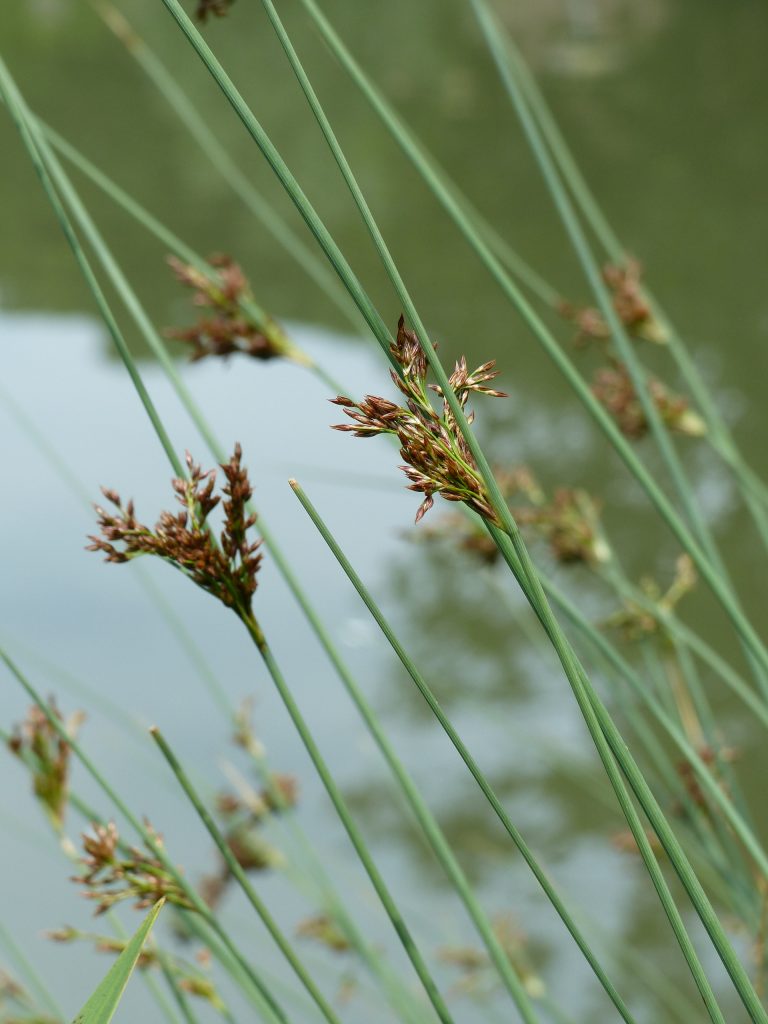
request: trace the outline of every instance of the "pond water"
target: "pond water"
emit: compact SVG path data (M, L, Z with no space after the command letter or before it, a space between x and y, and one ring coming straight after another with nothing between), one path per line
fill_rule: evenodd
M439 816L489 910L512 917L527 936L536 970L571 1021L611 1021L615 1017L489 813L477 803L467 777L289 489L288 477L298 477L390 617L527 836L602 948L614 951L616 975L641 1020L658 1021L648 982L622 954L631 945L684 995L692 988L640 865L615 850L609 838L622 826L565 680L538 638L512 579L449 552L414 544L411 525L419 498L403 489L395 453L382 441L359 442L327 429L338 417L327 387L304 368L234 359L225 364L178 365L225 449L240 440L255 484L256 504ZM109 567L83 549L101 483L136 498L139 516L150 521L168 503L170 470L124 370L115 358L9 120L0 118L3 245L0 251L0 423L4 460L0 639L34 682L67 709L87 707L83 742L138 813L147 814L192 878L213 867L213 854L147 735L147 725L158 723L208 798L246 769L198 667L203 657L234 705L252 696L256 727L274 768L299 777L299 819L371 938L402 966L394 941L259 660L231 616L164 566ZM766 470L762 387L768 319L765 279L768 150L764 50L768 17L762 4L554 2L501 5L607 213L683 332L755 469ZM385 366L375 345L353 329L230 192L140 71L92 12L63 0L37 0L4 12L0 39L4 56L33 108L202 253L226 249L246 267L258 299L286 324L292 337L352 394L389 393ZM588 422L581 408L296 12L288 21L384 231L446 358L498 359L508 401L478 404L478 430L496 460L530 464L547 487L585 485L603 498L608 529L631 575L668 572L677 550ZM579 300L588 293L463 3L397 0L370 9L336 0L326 8L366 66L490 220L564 294ZM375 749L267 553L255 602L260 620L314 730L446 989L460 977L436 955L440 947L472 945L472 930L394 792ZM400 312L257 6L239 0L230 17L209 26L209 37L393 326ZM4 757L0 805L0 919L33 957L70 1016L105 964L39 936L64 921L89 927L89 910L66 880L71 871L31 804L20 766ZM299 232L302 225L157 2L136 0L129 16L170 67L240 170ZM157 325L189 322L191 312L163 262L163 250L86 185L88 203ZM761 608L765 589L746 520L717 461L689 442L681 448L747 608ZM210 465L204 446L158 366L144 357L141 370L175 445ZM259 876L260 889L288 931L316 908L287 873ZM321 951L307 954L331 988L348 969L362 985L345 1010L349 1020L389 1019L356 969ZM762 745L740 710L712 689L721 722L742 750L756 798ZM510 1020L506 999L492 991L483 1002L454 994L457 1021ZM226 909L236 930L280 979L287 973L234 898ZM595 619L609 610L582 571L558 574ZM720 637L722 619L704 596L693 595L688 619L708 636ZM6 674L0 690L3 728L23 717L26 701ZM153 1012L137 985L123 1014ZM77 789L108 813L94 786L78 771ZM157 595L188 636L181 640L157 605ZM290 857L293 839L276 828L273 840ZM743 1019L724 986L728 1022ZM734 642L725 634L718 647L730 657ZM295 1020L318 1019L301 1004Z

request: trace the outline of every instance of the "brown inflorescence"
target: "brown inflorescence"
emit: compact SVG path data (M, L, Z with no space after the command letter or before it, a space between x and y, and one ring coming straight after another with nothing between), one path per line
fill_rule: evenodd
M608 561L611 553L597 531L599 506L585 491L561 488L555 492L551 502L530 507L514 508L513 513L519 524L535 527L548 540L552 553L557 560L564 563L581 562L591 564Z
M318 913L301 921L297 928L297 935L302 938L312 939L334 952L341 953L350 950L350 943L339 926L328 913Z
M193 305L207 311L189 328L168 328L165 332L167 337L187 343L191 346L190 359L195 362L209 356L224 357L239 353L261 360L268 360L281 357L295 357L295 350L278 324L255 305L251 289L243 270L231 257L221 254L210 256L211 272L207 273L173 256L168 256L168 262L180 282L193 290Z
M391 346L391 352L402 373L391 371L392 380L405 397L405 406L384 398L368 395L359 404L342 395L333 400L353 422L334 425L334 429L350 432L361 438L392 433L400 442L400 453L406 464L400 467L410 481L409 489L425 494L416 516L417 523L432 506L435 494L440 494L445 500L462 502L486 519L499 525L486 488L467 443L439 386L427 383L428 366L425 354L415 333L407 329L401 315L396 339ZM506 398L504 393L484 386L498 375L493 360L485 363L472 372L468 371L466 361L463 356L456 364L448 382L462 408L466 407L471 392ZM434 408L428 394L430 389L444 399L440 415ZM473 413L466 418L472 423Z
M447 541L471 557L488 565L495 564L500 556L499 547L477 519L456 513L446 513L435 523L413 532L413 537L423 541ZM523 497L535 505L545 504L545 495L528 467L522 465L513 467L494 467L494 475L505 501L516 495Z
M636 260L628 260L624 265L606 264L602 270L603 279L611 292L614 310L627 331L634 336L658 343L666 343L667 337L663 325L656 319L641 286L642 268ZM582 344L589 339L608 340L611 336L611 331L601 312L593 307L578 307L564 300L558 305L558 311L565 318L574 322L578 329L577 344Z
M135 899L135 908L140 909L150 907L162 898L185 909L195 909L192 903L161 861L152 854L133 847L122 850L118 831L114 823L110 821L107 825L93 824L93 835L82 835L85 856L81 859L86 869L82 875L74 876L72 880L84 886L84 897L97 901L96 915L104 913L117 903L127 899ZM153 839L159 846L162 842L161 837L153 832Z
M697 574L690 556L683 554L676 560L674 578L665 593L655 580L647 576L640 580L639 589L653 607L647 608L634 601L627 599L622 607L603 622L603 626L618 630L626 641L633 642L655 634L667 639L664 620L676 607L683 597L695 587L697 580Z
M28 711L26 720L15 728L8 742L9 749L28 764L32 773L34 793L45 809L56 830L61 830L68 797L71 747L67 741L54 727L40 708L33 704ZM83 712L77 712L65 724L65 730L72 738L84 719ZM52 699L49 703L52 714L64 721L55 703Z
M113 490L103 489L104 495L116 509L116 514L96 505L101 536L91 536L88 550L105 552L108 562L122 563L141 555L155 555L168 562L225 604L244 614L249 614L262 556L259 551L261 539L251 540L247 534L257 519L245 509L252 493L247 473L241 463L242 453L238 443L229 462L220 466L227 480L223 489L224 525L218 546L208 522L209 515L221 500L221 495L214 495L215 470L203 472L187 452L188 479L174 479L172 486L183 511L175 513L164 511L153 530L136 520L132 500L123 506L120 496Z
M649 423L626 366L618 360L612 360L611 365L600 368L593 379L592 392L612 416L623 434L632 439L640 439L648 432ZM647 384L649 395L662 419L669 429L690 436L701 436L707 431L703 420L691 410L687 399L672 392L659 379L649 378Z
M228 14L234 0L198 0L195 15L200 22L205 23L209 15L218 17L222 17Z

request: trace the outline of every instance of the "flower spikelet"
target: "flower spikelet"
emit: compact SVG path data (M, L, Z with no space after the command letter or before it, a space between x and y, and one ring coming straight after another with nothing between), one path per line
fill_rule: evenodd
M621 432L631 439L640 439L648 432L649 423L627 368L623 363L614 359L609 366L598 369L593 381L592 393L614 418ZM690 409L687 398L674 393L656 378L648 378L647 385L650 397L665 424L670 430L690 436L700 436L706 432L706 427L702 419Z
M251 540L248 534L257 519L245 509L252 493L246 470L242 466L242 451L238 443L229 462L220 466L226 478L223 494L224 526L217 546L208 518L222 498L214 492L216 474L214 470L203 472L187 452L188 479L173 479L172 486L182 510L177 512L163 511L153 530L136 520L133 501L124 506L118 493L106 488L102 491L116 512L96 506L101 536L91 536L88 550L105 552L107 562L122 563L140 555L155 555L168 562L226 605L246 614L250 609L261 560L260 539Z
M36 705L31 705L25 722L15 728L8 742L10 750L22 759L30 755L34 793L41 803L57 831L61 829L68 798L71 749L70 743L57 731L40 708ZM73 738L84 717L83 712L76 712L65 724L65 731ZM53 714L61 721L62 716L52 699L49 705Z
M234 0L198 0L195 12L195 16L201 23L205 23L209 15L220 17L227 15Z
M210 356L223 358L239 353L261 360L286 357L304 361L276 321L257 306L249 283L241 267L229 255L215 254L210 257L210 271L206 272L173 256L168 256L168 261L177 279L193 291L192 303L203 311L195 324L186 328L168 328L165 332L166 336L190 344L190 360L197 361Z
M385 398L368 395L359 403L341 395L331 401L341 407L352 422L334 425L334 429L349 432L360 438L392 433L400 441L400 454L406 464L401 467L409 481L409 489L423 493L425 497L417 512L416 523L433 506L435 494L440 494L445 500L463 502L487 520L499 525L484 483L468 445L459 428L445 396L438 385L427 383L428 366L425 354L415 333L407 329L401 315L395 340L391 346L392 355L402 373L391 372L392 380L406 400L402 405ZM504 393L485 386L498 375L493 360L470 372L463 357L457 363L448 381L463 410L472 392L505 398ZM428 391L436 392L443 399L441 411L435 410ZM468 419L471 423L474 415L470 413Z
M86 869L82 875L76 876L71 880L84 885L84 897L97 901L96 915L104 913L117 903L129 899L134 899L136 909L142 909L153 906L161 897L185 909L194 909L193 905L162 862L152 854L135 847L129 847L125 850L121 847L118 830L112 821L105 825L93 824L93 834L82 834L85 856L81 859ZM156 844L162 845L161 837L152 832Z

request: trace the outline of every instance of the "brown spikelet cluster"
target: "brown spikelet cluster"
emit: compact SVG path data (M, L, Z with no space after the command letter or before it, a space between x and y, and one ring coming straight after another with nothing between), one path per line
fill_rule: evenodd
M258 792L250 791L241 796L226 792L218 794L216 805L217 811L226 822L225 837L231 851L240 867L247 872L259 872L282 866L284 862L283 854L265 838L263 830L271 816L294 806L298 798L298 784L296 778L289 775L274 773L269 778L269 783ZM219 864L216 872L203 878L201 884L201 894L210 907L215 907L223 896L232 879L231 869L223 857L219 857Z
M119 902L134 899L136 909L144 909L153 905L162 897L182 908L193 909L193 905L175 880L157 857L136 847L121 848L118 831L114 823L105 825L93 824L93 835L82 834L85 856L81 859L86 868L83 874L74 876L72 880L84 886L83 896L97 902L96 915L102 914ZM161 837L152 832L155 844L162 845Z
M642 438L649 429L648 421L626 366L618 360L612 360L611 365L598 370L593 380L592 393L613 417L622 433L632 439ZM670 391L662 382L654 378L649 378L647 384L650 396L661 417L670 430L690 436L702 436L706 428L701 418L691 410L687 399Z
M721 813L719 809L705 790L693 765L688 759L681 759L674 765L688 797L692 804L699 810L713 817ZM724 747L716 750L707 744L699 748L697 752L701 760L710 772L720 788L727 793L728 788L722 777L722 765L738 760L738 751L730 747ZM682 805L676 808L677 813L682 814L685 810Z
M400 442L400 453L406 464L401 467L409 480L408 488L426 495L416 514L417 523L432 506L435 493L450 501L463 502L483 517L496 523L496 516L473 457L439 385L427 384L428 368L426 357L415 333L407 329L401 316L395 341L391 346L391 352L402 373L391 372L392 379L405 398L405 404L401 405L384 398L368 395L359 404L342 395L333 400L353 422L334 425L334 429L350 432L361 438L393 433ZM498 376L492 360L470 372L463 357L457 362L449 380L450 387L464 410L471 392L505 398L502 392L486 387L486 383ZM441 412L436 411L429 397L430 389L443 399Z
M66 739L60 735L37 705L31 705L26 720L15 728L8 742L9 749L29 765L32 776L34 793L41 803L57 831L61 829L68 798L71 748ZM73 739L84 718L83 712L78 712L71 716L64 726L66 731ZM49 704L53 714L63 722L62 716L52 699Z
M611 293L615 311L628 333L642 339L662 344L666 342L666 334L662 325L654 316L649 302L643 293L641 282L642 268L636 260L629 260L623 265L606 264L603 268L602 276ZM576 324L578 331L576 342L581 345L591 339L604 341L610 339L611 331L600 311L592 307L577 307L563 300L557 308L561 315Z
M195 15L198 21L204 24L209 16L222 17L228 14L234 0L198 0L195 12Z
M216 473L213 469L204 473L187 452L188 479L175 479L172 485L182 510L175 513L164 510L153 530L136 520L132 500L123 506L120 496L113 490L103 489L103 493L117 511L113 512L96 505L101 536L91 536L88 550L105 552L107 562L122 563L141 555L155 555L170 563L226 605L244 613L249 612L261 561L260 539L252 540L247 535L257 519L245 509L252 493L247 473L241 462L242 452L238 443L229 462L221 465L226 481L223 490L224 526L217 546L207 518L222 498L214 493Z
M530 507L514 508L513 513L518 523L536 528L547 539L554 558L563 563L581 563L593 564L608 561L611 553L598 533L599 505L586 491L562 488L555 491L552 501Z
M296 356L293 347L279 325L256 306L250 286L241 267L227 255L215 254L209 258L213 273L209 274L172 256L168 256L168 262L180 282L193 290L193 304L204 311L196 323L186 328L168 328L165 332L167 337L184 342L191 346L190 361L198 361L210 356L225 358L237 352L259 360Z
M335 953L342 953L350 950L350 943L345 934L329 914L322 912L304 919L298 926L296 932L300 938L310 939L324 946Z
M639 589L653 607L649 608L630 600L625 601L624 606L603 622L604 627L618 630L625 641L632 642L646 638L654 634L664 635L663 621L696 585L697 573L689 555L683 554L676 560L674 577L665 592L653 578L645 577L639 581Z
M427 525L417 532L413 530L413 538L425 542L446 541L470 556L487 565L495 564L500 556L499 549L493 539L477 520L455 513L447 513L433 524ZM494 474L502 494L508 502L514 497L523 498L535 506L544 504L547 499L529 468L523 465L510 468L494 466Z
M493 922L493 931L509 962L515 970L529 996L540 999L545 993L544 983L533 967L528 950L529 941L510 913L496 916ZM456 995L476 995L494 985L493 965L487 952L472 946L444 946L437 951L438 958L444 963L460 972L460 980L455 987Z

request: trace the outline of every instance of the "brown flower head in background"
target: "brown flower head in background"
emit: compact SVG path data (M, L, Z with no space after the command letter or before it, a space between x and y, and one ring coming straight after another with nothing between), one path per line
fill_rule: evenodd
M602 270L603 279L611 293L614 310L629 334L658 344L664 344L667 340L666 330L654 315L650 304L643 292L641 284L642 268L636 260L629 259L624 265L606 264ZM577 307L563 299L558 306L558 312L565 318L575 323L578 329L576 344L583 344L590 339L605 341L611 338L611 331L601 312L594 307Z
M8 742L10 750L27 763L32 774L34 793L41 803L57 831L61 830L68 797L71 745L57 731L40 708L36 705L31 705L24 722L16 726ZM73 739L85 716L82 712L76 712L65 722L65 730ZM52 713L60 720L64 720L52 699L49 703Z
M262 556L259 551L261 539L251 540L248 533L257 519L245 509L252 493L246 469L241 465L242 452L238 443L229 462L221 465L226 481L223 490L224 525L217 545L207 519L222 498L213 494L216 474L214 470L203 472L187 452L188 479L174 479L173 488L182 510L175 513L164 511L153 530L136 520L132 500L123 506L120 496L113 490L103 489L104 495L116 509L115 513L96 505L101 536L91 536L88 550L105 552L108 562L122 563L141 555L155 555L168 562L226 605L245 613L249 612Z
M467 443L460 431L446 399L438 385L427 384L428 366L425 354L415 333L406 329L401 315L396 339L391 346L391 352L402 373L390 372L394 383L406 398L403 406L384 398L368 395L359 404L342 395L333 400L353 422L334 425L334 429L349 432L361 438L393 433L400 442L400 453L406 464L402 468L410 482L409 489L425 494L416 516L417 523L433 505L435 493L447 500L463 502L483 517L498 524L487 490ZM450 387L464 410L472 392L498 397L507 397L502 393L485 385L499 374L492 360L470 371L463 356L457 363L449 379ZM435 410L428 394L430 389L443 398L441 413ZM471 412L467 418L471 423L474 417Z
M195 12L195 16L201 23L205 23L209 15L218 17L222 17L228 14L234 0L198 0L197 6Z
M592 385L593 394L612 416L623 434L632 439L641 439L647 432L650 426L626 365L614 359L609 366L600 368L595 374ZM668 429L693 437L702 436L706 431L706 426L700 416L689 408L689 402L685 397L675 394L656 378L648 378L647 385L651 399Z
M250 285L241 267L229 255L215 254L209 258L210 267L206 271L172 256L168 256L168 262L180 282L193 290L192 304L204 311L194 325L186 328L167 328L165 333L167 337L187 343L191 348L190 361L197 361L210 356L223 358L239 353L260 360L268 360L281 357L307 363L307 358L293 345L277 322L256 304Z
M104 913L117 903L129 899L135 899L135 908L142 909L153 906L161 897L185 909L195 909L184 892L159 859L150 853L134 847L122 848L116 826L111 822L106 825L93 824L93 834L82 835L85 856L81 858L86 870L72 880L84 886L84 897L98 902L96 915ZM162 845L161 837L153 832L155 844Z

